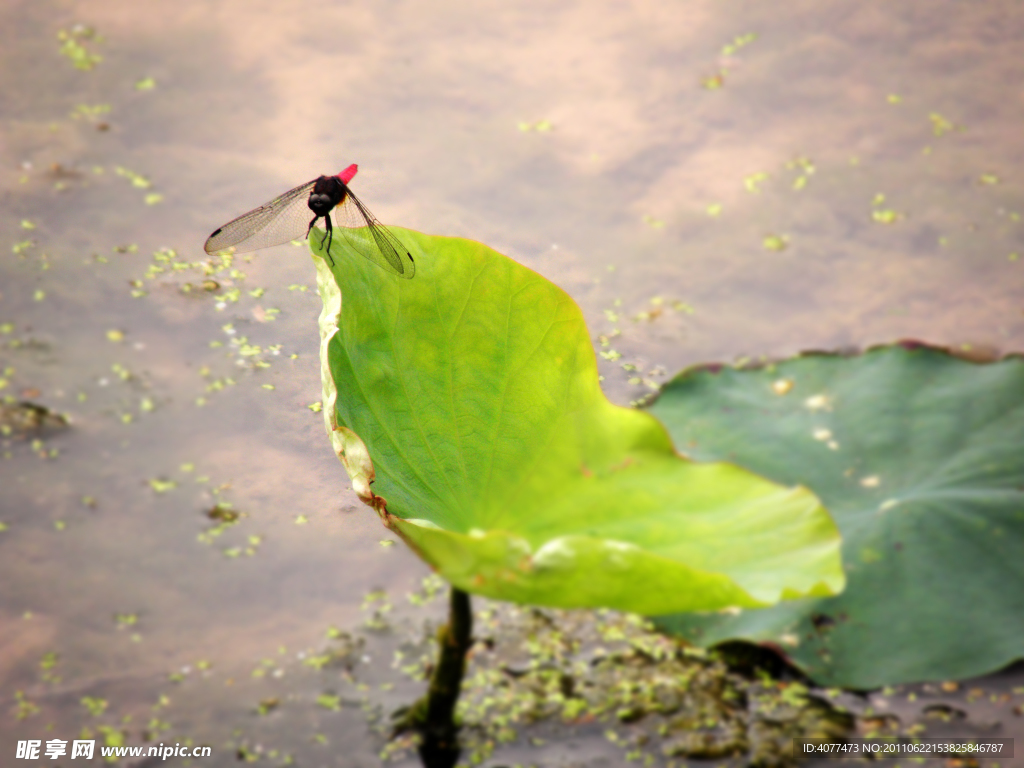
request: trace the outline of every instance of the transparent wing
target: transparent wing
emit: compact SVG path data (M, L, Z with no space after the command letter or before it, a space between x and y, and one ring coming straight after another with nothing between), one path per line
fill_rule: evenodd
M348 245L362 255L388 271L410 280L415 275L415 264L409 251L394 234L373 215L349 189L344 201L333 210L336 231L342 233Z
M304 239L310 222L314 215L307 205L314 180L288 191L269 202L225 224L210 235L204 246L206 252L211 253L234 246L238 254L282 244L294 239Z

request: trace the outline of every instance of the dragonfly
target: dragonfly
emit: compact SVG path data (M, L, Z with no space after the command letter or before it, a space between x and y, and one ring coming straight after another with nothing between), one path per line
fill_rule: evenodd
M375 264L403 278L411 279L415 272L415 264L411 254L396 236L371 213L348 185L359 169L354 163L333 177L324 175L290 190L263 205L236 218L214 231L205 242L205 251L210 254L234 246L238 254L282 244L311 234L317 221L323 217L326 230L321 241L332 265L333 261L329 251L335 229L332 223L332 214L348 245ZM311 211L314 217L306 223Z

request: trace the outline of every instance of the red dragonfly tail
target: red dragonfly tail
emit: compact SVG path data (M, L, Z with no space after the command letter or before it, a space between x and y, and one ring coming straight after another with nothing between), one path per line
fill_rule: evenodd
M344 183L348 184L351 180L357 174L358 168L357 164L351 164L336 176Z

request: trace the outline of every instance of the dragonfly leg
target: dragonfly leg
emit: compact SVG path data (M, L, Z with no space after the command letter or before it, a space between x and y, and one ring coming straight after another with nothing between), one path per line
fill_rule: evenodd
M330 246L333 241L333 228L330 213L329 213L324 216L326 227L325 239L327 244L325 250L332 267L333 265L333 260L330 255Z
M320 217L319 214L313 218L308 227L306 237L308 239L315 224ZM329 215L324 217L327 225L327 235L331 234L332 228ZM327 257L332 267L333 265L333 260L329 253L330 241L327 241ZM327 240L327 236L325 234L325 240ZM322 241L321 246L325 243Z

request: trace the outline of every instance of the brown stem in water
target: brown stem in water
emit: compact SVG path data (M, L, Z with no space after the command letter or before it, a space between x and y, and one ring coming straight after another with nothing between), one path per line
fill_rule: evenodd
M453 586L450 592L450 610L448 624L438 630L439 654L426 695L402 714L401 719L395 726L393 734L414 730L420 734L419 754L425 768L454 768L461 752L458 739L459 726L455 722L454 713L459 696L466 663L466 656L472 644L472 613L469 595Z
M461 688L466 662L466 657L472 642L472 615L469 595L453 586L450 592L450 611L448 624L439 631L439 658L433 673L427 695L426 717L421 730L421 742L419 752L425 768L453 768L460 754L458 739L459 726L455 723L454 715Z

